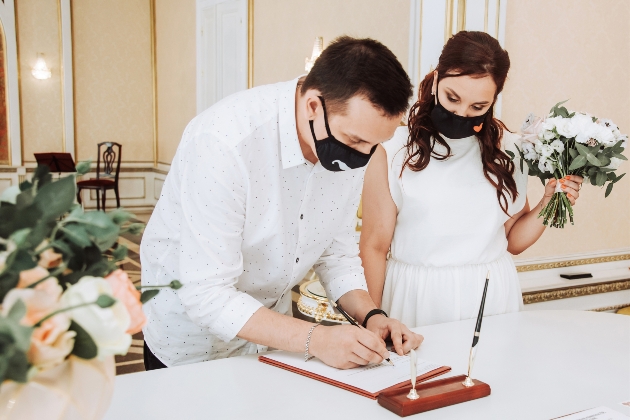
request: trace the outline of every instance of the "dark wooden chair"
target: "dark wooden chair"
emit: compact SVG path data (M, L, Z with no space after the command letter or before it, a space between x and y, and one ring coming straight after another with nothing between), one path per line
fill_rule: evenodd
M122 145L115 142L104 142L98 144L98 155L96 173L96 178L77 182L78 191L77 192L77 198L80 205L81 203L81 192L83 189L90 190L96 190L97 198L97 210L101 210L101 199L102 201L102 210L105 211L106 195L106 190L114 190L117 206L120 207L119 188L119 177ZM103 171L101 174L101 159L103 162ZM101 147L105 148L101 155Z

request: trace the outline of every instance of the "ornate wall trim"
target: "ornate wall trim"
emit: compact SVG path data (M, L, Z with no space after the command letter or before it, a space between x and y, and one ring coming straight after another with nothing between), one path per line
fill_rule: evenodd
M622 254L620 255L615 255L581 259L545 263L516 266L517 272L522 272L560 268L591 264L595 264L627 260L630 260L630 254Z
M551 301L561 299L572 298L596 294L614 292L630 289L630 277L629 279L579 286L550 289L542 291L528 292L523 293L523 304L530 304ZM605 310L609 309L601 309Z
M621 309L621 308L630 307L630 301L629 303L611 306L598 308L589 310L589 311L600 312L611 311L615 311Z

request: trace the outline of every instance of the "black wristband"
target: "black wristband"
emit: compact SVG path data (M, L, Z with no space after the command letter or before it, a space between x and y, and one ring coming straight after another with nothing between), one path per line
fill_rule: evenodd
M362 326L365 328L367 328L367 323L370 317L375 316L373 315L381 314L385 316L386 317L388 317L388 314L384 311L381 309L372 309L372 310L368 312L363 321Z

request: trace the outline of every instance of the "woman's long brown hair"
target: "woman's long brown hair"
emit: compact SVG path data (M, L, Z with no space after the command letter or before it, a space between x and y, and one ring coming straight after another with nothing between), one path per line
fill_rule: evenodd
M482 129L477 135L480 147L485 178L497 189L497 198L503 211L508 214L508 193L514 202L518 194L513 175L514 165L510 157L501 150L501 140L506 126L492 115L497 95L502 91L510 65L509 55L493 37L483 32L461 31L452 37L443 48L436 70L438 74L438 80L448 77L455 77L467 75L482 77L488 75L492 77L497 87L495 100L486 114ZM434 75L432 70L420 84L418 101L411 108L408 120L409 137L406 146L406 158L401 171L408 167L411 171L421 171L427 167L431 159L444 160L451 156L451 149L445 140L440 136L431 119L431 112L435 105L431 92ZM434 150L435 142L446 148L446 154L441 154Z

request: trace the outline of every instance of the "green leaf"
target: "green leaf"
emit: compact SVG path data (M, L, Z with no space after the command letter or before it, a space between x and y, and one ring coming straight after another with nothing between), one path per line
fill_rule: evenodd
M616 174L615 176L614 172L608 172L607 175L607 179L610 181L614 181L616 178Z
M580 155L584 156L585 157L590 153L589 149L585 146L579 143L576 143L575 145Z
M614 183L616 183L625 176L625 172L624 174L622 174L616 178L613 182Z
M174 280L170 283L170 287L175 290L177 290L181 288L183 286L180 281L176 280Z
M45 186L38 190L34 200L37 206L43 213L45 219L49 220L53 220L59 217L71 209L75 199L76 189L75 178L72 176L67 176L57 181L46 184Z
M594 155L591 153L589 153L586 157L589 162L594 165L599 167L602 166L602 162Z
M79 162L76 166L76 170L79 175L84 175L90 171L91 161L92 160L87 160L89 161L83 161Z
M28 372L30 368L26 352L17 350L18 351L12 351L5 370L3 380L12 380L19 383L26 383L28 379Z
M515 158L515 154L511 151L510 150L506 150L505 153L509 155L512 160Z
M120 226L121 225L126 222L135 217L135 215L121 208L119 208L114 210L107 213L107 214L113 222L114 223Z
M25 248L29 248L24 246L25 242L31 231L31 228L24 228L16 231L10 236L10 239L20 248L24 249Z
M29 252L21 249L17 249L11 254L9 256L6 261L6 265L10 270L15 272L19 272L33 268L37 265L37 263Z
M145 225L142 223L132 223L127 227L126 231L132 235L137 235L141 233L144 229Z
M568 149L569 154L573 160L574 159L579 155L579 153L576 149L570 148L571 149Z
M85 359L91 359L97 356L98 352L98 348L96 344L92 338L87 331L82 328L78 323L73 320L71 323L69 330L76 332L75 340L73 349L71 353L76 356Z
M607 180L607 176L606 173L602 172L598 172L596 176L596 185L599 186L603 186Z
M19 323L26 314L26 306L24 302L19 298L13 305L10 309L7 317L17 323Z
M101 308L108 308L114 305L117 301L117 300L110 296L105 294L100 294L102 295L99 295L96 301L96 304Z
M120 232L119 226L114 223L107 214L101 211L89 211L91 212L86 212L76 217L68 218L65 221L73 221L72 225L77 225L82 227L92 241L98 246L101 251L105 251L111 247L117 240Z
M613 188L614 184L612 181L611 183L609 183L606 189L605 196L606 197L608 197L611 192Z
M573 161L569 167L570 172L571 171L582 167L586 164L587 160L585 156L581 155L576 158Z
M142 292L141 297L141 303L143 304L145 303L154 297L159 293L159 289L150 289Z
M56 252L60 252L66 256L70 256L74 255L74 253L70 247L65 243L61 241L54 241L50 243L50 244Z
M24 181L18 185L21 191L24 191L32 188L33 186L33 184L29 181Z
M600 155L596 157L600 160L601 164L601 166L604 167L608 166L611 162L610 158L604 155Z
M618 159L623 160L628 160L624 155L617 153L613 153L612 156Z
M78 246L83 248L91 245L91 242L89 238L85 228L83 226L76 224L69 224L60 229L64 234L67 239Z
M112 254L114 261L120 261L124 259L127 255L128 251L127 247L123 245L119 245L113 250Z

